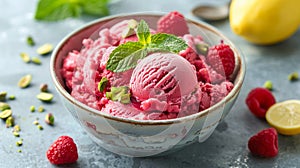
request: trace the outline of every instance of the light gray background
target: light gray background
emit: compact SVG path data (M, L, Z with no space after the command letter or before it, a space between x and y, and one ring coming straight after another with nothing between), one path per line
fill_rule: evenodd
M11 104L16 121L21 127L20 137L24 139L22 147L16 147L15 142L19 139L13 136L10 129L5 128L4 122L0 122L0 168L27 167L56 167L49 163L45 155L46 151L52 142L60 135L68 135L74 138L79 150L79 158L77 163L64 167L136 167L146 168L179 167L229 167L233 168L240 167L300 167L300 136L279 136L279 156L270 159L254 157L250 154L247 148L247 142L249 138L260 130L269 127L266 121L254 117L248 110L244 102L247 94L252 88L260 86L267 80L272 80L275 88L274 94L278 102L288 99L299 99L300 91L300 83L287 81L288 74L294 71L300 71L299 65L300 59L300 35L299 31L287 41L273 46L256 46L245 41L231 32L228 20L219 22L211 23L231 39L244 53L247 64L247 71L244 85L238 100L229 114L208 140L203 143L196 143L176 153L164 157L142 158L132 158L116 155L105 150L93 143L62 105L55 90L50 77L49 68L50 55L41 57L42 65L24 64L19 56L20 52L26 52L32 56L36 56L35 50L40 44L48 43L57 44L64 36L88 22L97 18L85 16L77 19L68 19L64 21L47 23L48 22L38 22L33 19L34 12L37 0L0 0L0 50L0 89L17 96L17 100L7 102ZM172 1L164 0L122 0L110 6L111 14L145 11L162 11L166 12L177 10L189 18L196 19L189 13L195 5L207 3L220 4L227 1L183 0L176 0ZM51 127L42 122L46 113L29 113L29 107L34 104L37 108L42 103L34 97L39 91L40 83L47 83L55 96L53 104L43 104L48 112L52 112L55 116L55 126ZM18 79L28 73L33 74L33 81L31 87L23 90L17 87ZM37 43L36 47L30 47L25 43L27 35L32 35ZM36 118L40 118L40 123L44 126L44 130L40 131L32 123ZM18 149L22 149L22 153L17 153Z

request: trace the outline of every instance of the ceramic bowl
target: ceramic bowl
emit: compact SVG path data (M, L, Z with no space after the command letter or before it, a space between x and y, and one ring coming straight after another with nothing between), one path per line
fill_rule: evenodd
M96 20L86 25L71 33L60 42L52 54L50 69L52 78L63 103L66 108L82 126L82 127L95 142L107 150L119 154L134 157L144 157L164 154L175 151L195 142L203 142L211 135L217 126L229 112L238 96L242 85L245 74L245 63L242 55L238 48L225 36L215 28L205 23L199 21L187 20L191 35L201 35L210 45L219 44L222 39L225 43L231 46L235 54L236 60L236 66L234 76L234 87L230 93L221 101L207 109L198 113L180 118L165 120L136 120L117 117L102 113L78 101L70 95L66 88L61 72L62 63L68 52L74 50L80 50L82 47L82 40L93 36L98 33L100 27L109 27L118 22L125 19L134 19L138 20L143 19L149 24L149 26L155 28L157 21L163 14L149 13L137 13L131 14L112 16Z

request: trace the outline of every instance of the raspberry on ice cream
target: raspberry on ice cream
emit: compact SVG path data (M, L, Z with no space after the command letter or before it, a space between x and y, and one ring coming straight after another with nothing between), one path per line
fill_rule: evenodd
M189 30L186 22L183 15L178 12L174 11L176 12L171 12L168 14L162 17L161 18L158 22L157 27L157 32L172 34L179 36L182 36L186 34L189 34Z
M216 71L221 74L225 74L226 77L228 77L233 73L235 66L235 60L234 53L230 47L231 46L222 43L221 44L214 46L210 47L207 56L207 61L210 66Z

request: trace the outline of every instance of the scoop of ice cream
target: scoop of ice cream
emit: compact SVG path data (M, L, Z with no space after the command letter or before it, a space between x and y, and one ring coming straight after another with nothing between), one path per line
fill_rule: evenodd
M132 94L138 101L143 101L151 98L155 98L161 100L167 101L180 98L182 96L187 95L194 91L197 84L197 79L195 71L193 66L186 60L180 56L176 54L170 53L154 53L141 60L136 67L133 72L130 81L130 86Z
M189 34L189 29L183 15L178 12L174 11L175 12L170 12L170 13L160 18L157 24L157 32L172 34L179 36L182 36L186 34Z

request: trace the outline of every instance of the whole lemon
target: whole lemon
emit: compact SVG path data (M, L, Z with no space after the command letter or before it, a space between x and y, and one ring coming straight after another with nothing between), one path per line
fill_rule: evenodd
M264 45L273 44L280 42L288 38L292 35L298 30L300 23L300 0L232 0L230 7L229 19L231 28L234 33L243 37L247 40L253 43Z

